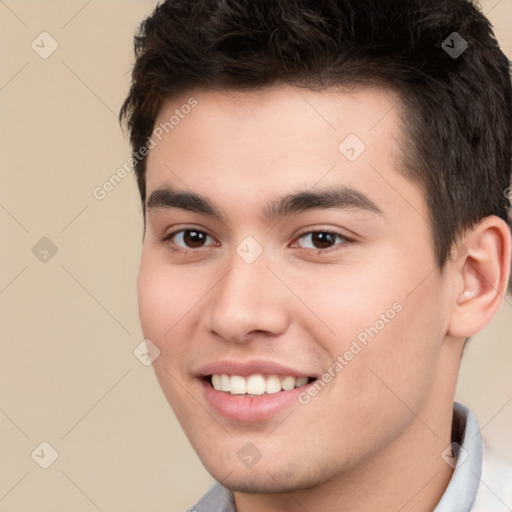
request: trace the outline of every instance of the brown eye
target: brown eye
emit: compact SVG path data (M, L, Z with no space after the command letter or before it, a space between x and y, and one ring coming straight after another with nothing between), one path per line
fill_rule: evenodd
M208 236L199 231L191 230L185 230L183 237L183 242L189 247L194 248L201 247L205 242Z
M331 233L318 232L312 234L312 239L311 237L312 242L316 247L321 249L329 247L334 244L337 236Z
M299 238L299 240L303 240L301 247L308 249L315 249L317 250L328 249L336 245L341 245L348 240L344 237L337 233L325 231L316 231L314 232L306 233Z
M211 245L214 241L212 237L201 231L193 229L185 229L172 233L164 240L170 242L179 250L196 249L204 246Z

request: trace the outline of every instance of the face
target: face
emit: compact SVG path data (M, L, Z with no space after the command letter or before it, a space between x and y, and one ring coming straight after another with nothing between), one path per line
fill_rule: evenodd
M251 93L203 91L178 98L162 109L154 127L168 121L180 105L195 104L155 140L148 158L146 225L138 282L139 312L144 335L161 350L153 364L159 383L193 447L210 473L230 489L248 492L272 492L308 488L350 472L387 451L402 446L419 416L428 424L435 424L435 401L450 395L452 384L447 382L444 342L448 321L446 280L436 268L426 205L421 190L400 171L398 160L400 125L394 94L378 89L312 92L285 86Z

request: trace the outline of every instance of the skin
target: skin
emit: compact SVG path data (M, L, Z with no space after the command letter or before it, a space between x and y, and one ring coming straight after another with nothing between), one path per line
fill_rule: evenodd
M381 88L314 92L281 86L255 92L195 91L165 104L154 126L164 121L192 95L199 104L150 151L147 168L147 197L163 186L204 195L222 213L223 218L176 208L149 208L146 212L146 227L138 279L139 312L144 335L162 351L153 364L158 380L185 433L208 471L235 494L237 511L267 510L364 511L432 511L442 495L453 472L440 456L451 441L452 404L464 340L484 327L499 310L506 285L510 258L510 234L503 220L488 217L460 240L468 250L441 270L436 267L425 199L417 185L405 177L398 160L401 125L394 94ZM297 402L268 420L253 422L236 421L217 414L206 399L196 372L201 365L223 359L240 361L262 359L284 364L312 376L320 376L350 347L353 340L397 302L403 308L306 406ZM322 190L343 184L363 193L381 209L382 215L356 208L315 209L268 221L261 213L269 201L302 190ZM367 149L352 163L337 148L349 133L357 134ZM236 253L237 246L249 235L259 243L264 252L250 265ZM164 242L165 236L186 228L207 233L203 245L188 246L181 234ZM253 442L263 457L248 469L236 455L247 442ZM316 250L311 231L333 231L354 241L337 238Z

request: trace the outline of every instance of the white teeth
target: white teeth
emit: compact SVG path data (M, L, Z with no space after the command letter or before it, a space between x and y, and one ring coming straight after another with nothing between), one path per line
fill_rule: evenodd
M295 388L295 379L294 377L286 376L288 377L284 377L281 381L281 385L282 389L287 391Z
M220 377L220 390L227 392L231 391L230 390L230 378L228 375L224 374L223 373Z
M308 380L308 378L306 377L302 377L297 379L296 379L295 383L295 387L298 387L307 384Z
M265 377L260 374L256 374L246 377L235 375L230 376L226 374L213 374L211 377L211 382L214 389L238 395L245 395L260 396L265 393L270 394L276 393L282 390L287 391L303 385L307 384L309 378L305 377L296 378L291 376L280 377L276 375Z
M252 375L247 379L247 383L246 390L247 394L256 395L261 395L265 393L266 385L264 377L262 375L256 374L257 375Z
M247 384L246 379L240 376L234 375L230 377L230 390L229 390L231 394L246 394L247 388Z
M272 376L268 377L266 383L266 393L270 394L275 393L281 391L281 383L279 377L272 375Z

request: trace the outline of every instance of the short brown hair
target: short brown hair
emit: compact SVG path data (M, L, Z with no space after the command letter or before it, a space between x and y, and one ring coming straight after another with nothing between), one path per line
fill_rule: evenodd
M495 215L510 223L512 112L510 63L500 49L488 20L472 3L466 0L322 0L167 0L156 8L153 14L143 21L135 38L136 61L133 68L131 88L120 112L120 120L126 120L134 153L143 146L154 129L155 120L164 102L179 94L196 88L238 90L249 90L281 83L318 90L338 85L389 86L400 95L404 107L402 117L409 144L403 156L409 175L423 188L429 210L432 235L438 266L444 267L457 236L486 216ZM143 204L146 194L145 182L146 158L142 158L134 167ZM465 52L450 52L456 45Z

